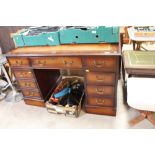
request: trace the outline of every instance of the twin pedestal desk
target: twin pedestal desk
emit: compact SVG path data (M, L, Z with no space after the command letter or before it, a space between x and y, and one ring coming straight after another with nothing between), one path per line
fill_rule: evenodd
M74 70L74 72L81 72L84 78L85 92L86 96L84 106L84 110L89 113L108 115L114 116L116 115L117 99L117 83L119 76L120 68L119 70L120 63L120 59L121 53L119 44L81 44L79 45L68 45L37 47L28 47L18 48L9 52L6 56L13 72L20 87L24 96L24 100L26 104L40 106L45 106L45 102L50 96L52 88L53 88L57 85L59 77L61 76L61 70Z

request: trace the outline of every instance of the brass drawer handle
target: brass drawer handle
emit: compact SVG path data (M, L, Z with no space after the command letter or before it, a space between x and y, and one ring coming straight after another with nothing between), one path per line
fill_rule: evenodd
M99 81L103 81L101 82L105 81L105 76L100 76L96 75L96 80Z
M34 92L30 92L30 90L28 95L30 96L34 96L36 94Z
M22 65L24 63L20 60L16 60L15 63L18 65Z
M68 66L70 66L75 62L71 61L68 61L64 60L63 63Z
M46 65L46 60L42 60L41 62L41 60L37 60L37 64L42 66Z
M20 73L20 75L18 76L23 77L27 75L24 73Z
M105 103L105 100L103 99L96 99L96 104L99 104L100 105Z
M30 70L29 72L20 72L19 75L21 77L25 77L29 74L31 74Z
M98 62L97 63L95 59L93 62L95 66L95 67L100 68L104 66L105 65L105 61Z
M105 92L104 88L96 88L96 93L99 94L104 94L104 90Z
M31 87L31 83L25 83L26 88L27 87Z

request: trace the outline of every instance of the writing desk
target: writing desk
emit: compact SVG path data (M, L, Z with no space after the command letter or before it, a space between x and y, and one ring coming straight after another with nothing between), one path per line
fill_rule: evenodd
M84 108L86 112L98 114L112 115L112 116L116 115L117 86L117 82L119 77L120 56L121 56L120 48L120 44L80 44L76 45L62 45L56 46L34 47L28 47L18 48L13 50L9 52L6 56L19 85L23 93L25 103L30 105L45 106L45 101L49 98L51 90L58 82L58 78L62 69L69 70L82 71L84 78L85 91L86 97L86 101L84 105Z

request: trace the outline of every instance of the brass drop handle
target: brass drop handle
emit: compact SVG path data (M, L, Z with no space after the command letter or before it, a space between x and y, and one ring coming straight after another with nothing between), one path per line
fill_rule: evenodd
M96 62L96 60L93 61L93 62L95 66L95 67L100 68L104 66L105 65L105 61Z
M20 73L20 77L23 77L27 74L24 73Z
M96 75L96 80L98 81L102 81L102 83L105 79L105 76L102 76Z
M96 88L97 95L98 94L104 94L104 88Z
M96 99L96 104L100 105L105 103L105 100L103 99Z
M31 96L34 96L35 93L33 92L29 92L30 97Z
M68 61L64 60L63 63L66 65L70 66L75 62L71 61Z
M27 87L31 87L31 83L25 83L26 88Z
M46 65L46 60L42 60L41 62L41 60L37 60L37 64L42 66Z
M17 65L22 65L24 63L20 60L17 60L15 61Z
M31 72L23 72L19 74L21 75L19 76L23 77L29 74L31 74Z

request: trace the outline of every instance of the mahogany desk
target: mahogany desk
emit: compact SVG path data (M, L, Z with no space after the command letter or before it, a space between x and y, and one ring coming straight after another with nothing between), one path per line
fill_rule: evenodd
M85 91L86 97L86 101L84 105L85 112L91 113L109 115L116 116L117 87L117 83L119 76L120 68L119 70L121 53L119 44L81 44L79 45L66 45L38 47L28 47L18 48L9 52L6 56L10 65L24 96L24 100L26 104L40 106L45 106L45 101L49 98L52 87L57 84L57 80L60 75L60 70L68 70L81 71L84 77Z

